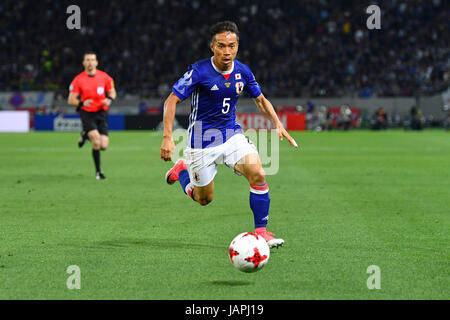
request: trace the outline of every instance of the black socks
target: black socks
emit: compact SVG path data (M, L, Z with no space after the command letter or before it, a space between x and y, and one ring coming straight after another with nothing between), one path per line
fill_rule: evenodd
M96 172L101 172L100 163L100 150L98 150L92 149L92 154L94 161L96 169Z

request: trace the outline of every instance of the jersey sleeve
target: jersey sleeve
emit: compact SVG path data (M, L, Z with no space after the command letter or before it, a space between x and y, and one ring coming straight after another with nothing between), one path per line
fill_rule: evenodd
M172 91L179 99L184 100L190 96L192 92L196 90L199 84L200 80L200 76L198 70L192 67L192 64L188 69L186 73L176 82L172 88Z
M245 85L244 89L250 97L251 98L257 98L262 93L260 85L259 85L250 69L248 68L247 67L244 73L246 81L246 85Z
M81 94L81 91L78 78L77 76L71 83L69 87L69 91L70 93Z
M106 80L105 88L105 92L107 92L114 88L114 79L110 76L106 74L106 77L105 82Z

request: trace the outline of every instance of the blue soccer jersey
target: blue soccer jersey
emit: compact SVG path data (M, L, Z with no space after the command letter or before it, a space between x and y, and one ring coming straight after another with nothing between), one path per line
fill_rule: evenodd
M242 92L246 91L251 98L257 98L261 93L261 89L254 76L248 66L234 59L231 70L227 71L221 71L213 64L213 57L205 59L201 60L189 66L188 70L175 84L172 89L173 93L182 100L191 97L191 113L189 118L188 137L188 145L192 148L205 148L218 145L223 143L236 133L243 133L240 125L236 123L236 117L235 113L237 101Z

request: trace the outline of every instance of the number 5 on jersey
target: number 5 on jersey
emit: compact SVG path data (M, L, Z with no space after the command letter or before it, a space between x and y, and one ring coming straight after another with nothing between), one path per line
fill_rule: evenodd
M223 107L222 112L223 114L227 114L229 111L230 107L230 103L227 102L232 99L230 98L224 98L223 103Z

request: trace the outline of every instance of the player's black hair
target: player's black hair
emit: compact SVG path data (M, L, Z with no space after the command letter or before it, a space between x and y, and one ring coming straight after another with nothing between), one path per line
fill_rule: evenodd
M236 34L238 41L239 39L239 31L237 26L235 22L229 21L224 21L214 24L210 29L210 31L211 41L214 41L215 35L219 33L226 32L228 31Z
M98 60L98 56L96 52L92 51L85 51L83 55L83 59L84 59L86 55L91 55L91 54L95 55Z

